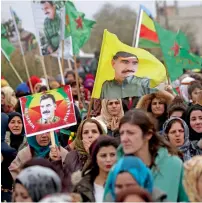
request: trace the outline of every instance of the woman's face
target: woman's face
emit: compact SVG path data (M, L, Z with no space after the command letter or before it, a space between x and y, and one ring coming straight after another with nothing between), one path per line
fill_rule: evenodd
M76 79L75 78L73 74L68 74L66 78L68 81L68 82L72 82Z
M127 172L125 172L118 174L118 175L116 179L115 186L115 194L117 195L120 191L130 188L130 187L137 186L138 184L131 174Z
M116 158L116 148L113 146L107 146L105 147L100 148L100 149L97 154L96 159L97 157L97 162L98 166L101 171L106 172L108 173L113 165L115 164L117 156Z
M15 186L14 190L13 197L14 202L33 202L31 198L28 193L28 192L24 186L18 183L16 183Z
M134 154L141 150L145 142L145 140L143 138L143 133L140 127L136 125L132 125L128 123L124 123L126 124L122 124L119 130L121 143L123 147L123 150L125 154Z
M154 98L151 103L151 107L152 113L156 116L160 116L164 113L165 109L165 105L164 104L160 99L156 98Z
M202 133L202 111L200 110L195 110L191 112L190 117L190 125L193 130L198 133Z
M23 124L21 119L19 118L21 117L16 116L12 118L8 125L9 128L14 135L20 135L22 132Z
M3 92L1 92L1 105L5 105L5 96Z
M197 188L199 196L202 197L202 174L201 174L198 180Z
M47 133L43 133L43 134L36 135L36 140L38 144L42 147L44 146L48 146L51 140L50 135L50 134L48 131Z
M191 98L194 104L195 102L196 104L196 102L198 98L199 92L200 94L201 89L197 88L196 88L192 91L191 96Z
M183 128L181 123L177 122L176 122L174 123L173 123L168 133L168 137L169 141L173 146L178 147L182 146L183 145L185 140L184 139L185 137L184 132L184 128Z
M86 122L83 126L82 135L82 139L87 141L91 143L99 137L100 135L99 128L98 130L97 124L89 122Z
M112 116L116 116L120 113L121 109L121 105L119 100L109 100L107 103L107 107L108 113Z

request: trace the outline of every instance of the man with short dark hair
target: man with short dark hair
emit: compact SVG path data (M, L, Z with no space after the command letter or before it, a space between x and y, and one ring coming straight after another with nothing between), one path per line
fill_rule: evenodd
M56 11L56 5L52 2L54 1L41 1L42 9L43 10L45 15L47 16L44 22L44 32L48 42L48 45L47 50L49 53L50 54L54 52L58 49L60 41L60 32L61 20L59 16Z
M105 81L102 86L101 94L101 98L112 99L126 98L131 97L135 97L139 98L144 95L152 93L158 91L155 89L153 89L149 87L150 83L150 79L146 78L141 78L134 76L135 72L137 71L139 60L137 56L133 54L126 52L121 51L116 53L112 59L112 65L115 71L115 76L113 80Z
M60 119L59 117L55 116L56 104L56 102L54 96L51 94L45 94L41 96L40 103L41 119L37 121L38 123L43 124L49 124L58 122Z

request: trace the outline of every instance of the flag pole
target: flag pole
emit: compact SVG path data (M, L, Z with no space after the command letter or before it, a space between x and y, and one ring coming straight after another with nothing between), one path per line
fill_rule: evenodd
M79 78L78 71L76 63L76 57L74 54L74 66L75 70L74 70L76 78L77 93L78 95L78 100L81 104L81 98L79 84Z
M13 70L20 81L22 84L23 82L23 81L21 77L19 75L17 71L13 65L10 61L9 62L8 60L9 64Z
M50 87L49 87L47 74L44 61L44 56L41 56L41 61L42 67L44 74L47 84L47 89L50 90ZM51 144L54 148L56 144L55 145L55 140L54 131L50 131L51 140Z
M135 47L137 48L139 43L140 33L141 23L143 14L143 10L141 8L140 13L140 15L137 29L137 33L135 43Z
M30 88L31 92L34 93L32 84L30 79L30 75L29 73L27 64L25 58L23 49L21 41L19 32L15 19L15 17L14 17L12 8L10 6L10 10L11 14L14 24L14 25L17 35L20 47L23 60L25 68L26 74L27 75Z
M64 74L61 63L60 58L60 56L58 56L58 61L60 73L61 77L62 85L65 85Z
M62 72L64 75L64 38L62 41Z
M91 110L93 105L93 98L91 98L90 101L87 114L87 118L90 118L91 114Z
M68 67L71 71L72 69L72 67L70 59L67 59L68 65Z
M9 63L10 66L13 70L20 82L23 83L23 80L22 79L13 65L6 54L2 48L1 50L2 52L5 57Z
M45 66L44 60L44 56L40 56L41 64L42 64L42 68L46 81L47 85L47 89L50 90L49 83L48 82L48 78Z
M141 7L140 6L138 14L135 25L133 36L132 46L133 48L135 44L135 40L137 35L137 30L140 16Z

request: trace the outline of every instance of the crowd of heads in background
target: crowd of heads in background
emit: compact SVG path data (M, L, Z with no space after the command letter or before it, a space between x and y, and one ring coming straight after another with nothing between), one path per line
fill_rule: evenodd
M95 70L83 65L80 60L76 61L79 77L77 82L74 71L67 70L64 75L65 85L70 85L71 87L77 122L77 125L54 131L55 146L52 145L50 133L44 133L26 138L19 100L20 97L62 87L61 76L54 78L48 76L48 82L43 78L31 75L32 92L28 81L20 84L14 89L9 84L5 78L1 79L1 127L2 189L2 200L18 202L49 202L53 201L74 202L100 202L104 201L113 202L144 202L185 201L198 202L202 201L202 106L201 102L202 78L201 73L186 73L172 84L173 88L142 96L135 104L130 98L118 99L93 99L90 117L86 118L95 79ZM78 101L80 96L82 102Z

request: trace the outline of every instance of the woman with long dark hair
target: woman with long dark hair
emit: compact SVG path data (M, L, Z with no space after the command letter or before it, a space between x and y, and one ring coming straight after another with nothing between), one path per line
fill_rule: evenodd
M119 156L128 155L133 155L138 157L152 170L152 174L154 179L154 186L167 193L168 197L168 201L188 201L187 197L182 184L183 168L183 164L179 157L177 157L178 151L174 148L163 138L157 135L156 127L153 120L148 113L144 111L139 109L135 109L127 112L121 120L119 128L121 142L121 146L119 148ZM173 172L172 174L171 169Z
M72 176L74 176L81 172L84 168L85 169L88 164L89 157L90 157L89 153L89 149L91 145L99 136L104 135L105 135L105 132L102 126L97 120L93 119L85 119L79 126L76 137L74 142L75 146L74 145L74 150L70 151L70 152L66 157L64 163L64 171L63 188L65 192L71 192L73 189Z
M91 145L90 150L91 161L89 165L85 171L83 173L83 177L76 187L75 186L74 192L81 194L82 198L84 202L102 202L103 198L104 191L104 187L107 176L112 166L115 164L116 160L116 149L118 145L117 141L113 138L108 136L104 136L100 137Z

